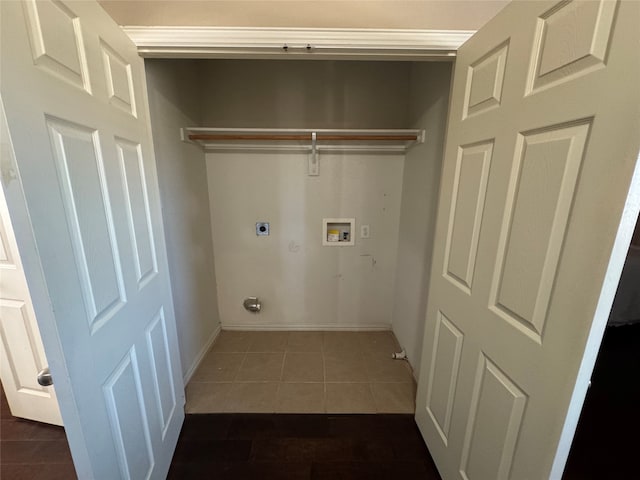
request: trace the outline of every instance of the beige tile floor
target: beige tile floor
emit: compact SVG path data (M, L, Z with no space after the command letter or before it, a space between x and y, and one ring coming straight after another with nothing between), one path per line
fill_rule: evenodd
M415 409L415 384L409 364L405 361L393 360L390 354L400 350L392 332L256 332L222 331L187 386L187 413L245 412L288 413L413 413Z

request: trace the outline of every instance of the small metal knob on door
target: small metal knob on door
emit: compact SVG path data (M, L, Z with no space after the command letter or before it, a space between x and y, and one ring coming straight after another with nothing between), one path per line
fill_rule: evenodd
M39 372L37 376L37 380L40 385L45 387L53 385L53 381L52 376L48 367Z

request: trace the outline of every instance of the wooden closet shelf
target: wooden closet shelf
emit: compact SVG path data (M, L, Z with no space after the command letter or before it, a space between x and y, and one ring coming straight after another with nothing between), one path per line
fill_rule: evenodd
M307 134L230 134L194 134L188 135L189 140L220 141L254 140L275 141L312 141L312 134ZM418 141L419 135L350 135L328 134L317 134L316 141Z
M424 142L424 130L412 129L303 129L191 127L181 129L181 136L184 141L196 143L208 151L267 151L271 150L286 151L311 151L370 152L404 152L413 145Z

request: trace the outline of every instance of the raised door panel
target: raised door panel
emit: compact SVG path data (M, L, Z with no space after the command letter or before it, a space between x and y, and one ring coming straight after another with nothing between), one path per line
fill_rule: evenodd
M485 202L484 203L493 148L493 142L485 142L459 148L450 213L447 244L445 254L445 276L467 293L471 293L478 242Z
M518 135L511 176L509 192L498 252L498 263L493 282L491 308L508 322L538 342L542 342L542 334L564 238L591 121L576 124L556 126Z
M467 83L465 97L463 119L480 114L500 106L502 99L502 91L509 43L507 40L494 49L487 53L469 66L467 72Z
M104 393L113 437L119 462L120 472L123 478L129 480L150 478L153 469L154 459L145 402L136 350L132 348L103 385Z
M537 23L537 29L526 92L530 94L565 82L599 68L604 68L617 5L616 1L583 1L561 2L540 16Z
M154 395L159 415L157 416L160 422L159 426L164 440L172 417L177 406L177 401L175 393L175 388L172 375L165 374L171 371L170 356L170 346L168 336L164 312L162 309L154 318L146 330L146 341L148 352L150 365L153 372L154 384Z
M142 288L157 272L156 250L152 232L152 222L150 213L147 184L142 153L140 145L123 139L116 138L116 146L125 200L125 206L129 232L132 246L138 288Z
M509 478L511 465L524 411L526 405L527 397L510 378L485 355L481 354L478 363L468 420L461 460L460 475L465 480L495 479L500 480Z
M15 269L16 265L11 253L9 246L7 235L7 231L3 221L0 221L0 269Z
M447 445L452 411L464 337L461 331L444 315L440 311L438 318L434 340L433 355L427 390L426 410L432 421L436 427L444 445Z
M0 335L6 357L3 361L3 374L5 369L9 375L3 380L12 382L12 388L23 394L45 397L50 398L48 390L37 383L35 372L42 370L47 364L40 354L38 332L33 330L36 321L30 314L30 310L24 301L0 298Z
M34 64L48 73L90 93L91 89L83 37L81 21L68 5L58 1L46 2L31 0L26 0L24 4L32 53Z
M106 82L108 99L111 104L134 117L137 117L137 112L135 100L134 85L132 74L132 68L130 64L103 40L101 40L100 45Z
M93 334L120 310L126 302L122 270L105 173L105 169L98 131L82 126L49 117L47 121L51 142L52 153L56 163L59 186L65 209L66 219L72 241L75 264L80 281L88 323Z

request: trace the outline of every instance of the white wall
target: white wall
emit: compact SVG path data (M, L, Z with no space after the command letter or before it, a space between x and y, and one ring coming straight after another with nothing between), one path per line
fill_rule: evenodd
M194 367L207 348L220 323L217 303L215 270L214 265L205 156L200 148L180 141L179 128L200 123L201 112L199 63L193 61L181 60L177 61L145 60L155 154L157 163L164 223L183 374L188 377Z
M426 143L410 150L406 157L403 180L395 297L393 309L393 330L401 345L406 351L417 379L421 359L423 335L437 203L438 199L444 137L447 118L449 89L452 65L448 63L416 63L412 65L410 97L412 101L411 118L412 127L426 129Z
M292 153L255 153L207 153L207 162L220 312L223 327L288 328L347 328L390 327L393 301L394 281L403 163L403 155L352 155L320 154L320 177L307 177L307 155ZM370 224L370 239L355 238L356 246L322 247L322 217L356 217L358 234L360 224ZM263 311L257 315L244 310L242 303L247 296L258 296L263 302ZM255 236L256 221L270 221L271 233L268 237Z

